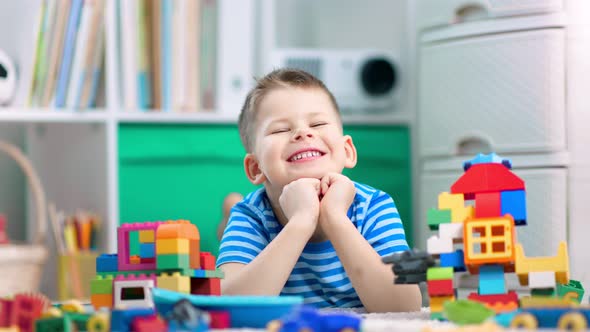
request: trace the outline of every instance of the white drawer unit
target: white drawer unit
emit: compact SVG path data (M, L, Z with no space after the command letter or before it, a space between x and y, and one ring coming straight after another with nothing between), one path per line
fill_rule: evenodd
M562 11L564 6L563 0L416 0L417 9L416 22L418 29L424 29L440 27L467 22L485 20L504 17L519 16L550 13Z
M423 44L421 48L419 83L419 106L420 154L424 157L456 155L469 155L479 152L495 152L499 154L531 152L546 152L562 150L566 146L565 123L565 35L563 29L545 29L529 31L505 33L467 38L445 42Z
M462 174L459 161L470 159L477 153L497 152L502 157L512 159L515 171L526 182L528 226L517 228L518 241L522 242L527 256L555 256L559 241L567 241L570 264L570 278L581 281L586 288L590 287L589 242L590 190L590 100L587 96L590 85L590 0L418 0L415 7L417 42L416 94L417 124L415 164L418 182L415 203L415 243L423 249L428 232L425 217L428 209L435 206L438 193L445 190Z

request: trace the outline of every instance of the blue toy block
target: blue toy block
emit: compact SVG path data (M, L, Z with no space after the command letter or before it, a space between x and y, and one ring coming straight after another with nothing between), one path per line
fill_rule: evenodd
M459 249L454 252L450 253L444 253L440 254L440 267L453 267L455 272L462 272L467 270L464 263L464 254L463 250Z
M524 190L513 190L511 191L502 191L500 199L501 201L501 215L510 214L514 219L515 225L520 226L526 226L526 194Z
M116 254L102 254L96 258L96 272L117 272L118 270L118 255Z
M200 269L194 269L193 272L192 277L199 278L206 278L206 270Z
M155 252L156 254L155 247L155 243L140 243L140 257L143 258L155 258Z
M152 288L152 293L156 308L159 314L166 316L172 309L174 304L182 299L188 299L194 306L203 310L223 310L229 312L231 321L229 325L233 328L264 328L268 322L278 319L291 312L297 307L303 304L303 297L299 296L222 296L192 295L175 292L159 288Z
M476 164L493 163L503 164L506 168L510 169L512 168L512 164L511 160L503 158L494 153L486 154L479 153L474 158L463 163L463 168L465 172L472 166Z
M479 267L479 283L478 294L483 295L506 294L507 292L505 282L504 273L504 269L502 265L484 265Z
M133 309L120 310L118 309L112 310L111 314L110 323L110 330L120 332L127 332L131 331L131 324L134 318L136 317L153 315L156 311L152 308L131 308Z

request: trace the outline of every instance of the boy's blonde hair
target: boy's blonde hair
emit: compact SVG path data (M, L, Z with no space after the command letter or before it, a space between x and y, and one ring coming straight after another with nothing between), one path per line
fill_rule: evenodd
M238 126L242 142L245 148L248 153L252 152L254 141L254 133L253 129L256 118L256 111L261 102L271 91L283 88L291 87L302 88L317 88L323 90L329 97L338 115L340 114L337 103L333 95L327 88L322 81L303 70L288 68L274 70L262 78L256 80L256 85L247 95L238 120Z

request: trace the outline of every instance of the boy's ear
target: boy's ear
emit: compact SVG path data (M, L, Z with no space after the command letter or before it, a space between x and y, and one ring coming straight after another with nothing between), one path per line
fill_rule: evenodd
M266 181L264 174L260 168L257 159L254 155L249 153L245 156L244 161L244 166L245 172L250 182L256 185L260 185Z
M345 139L344 146L346 154L345 168L352 168L356 165L357 161L357 154L356 147L355 147L351 136L349 135L345 135L344 138Z

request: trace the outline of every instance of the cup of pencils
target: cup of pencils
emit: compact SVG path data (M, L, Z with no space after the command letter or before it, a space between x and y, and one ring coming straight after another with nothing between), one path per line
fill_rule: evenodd
M95 275L95 262L98 255L97 248L97 237L101 222L100 217L96 214L88 211L80 210L68 215L62 211L57 211L53 204L49 204L49 213L59 254L58 265L58 296L60 301L72 299L86 300L90 298L90 283Z

